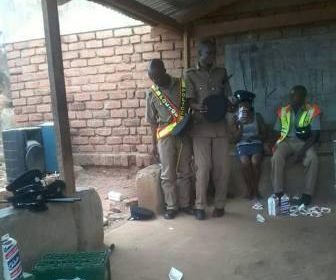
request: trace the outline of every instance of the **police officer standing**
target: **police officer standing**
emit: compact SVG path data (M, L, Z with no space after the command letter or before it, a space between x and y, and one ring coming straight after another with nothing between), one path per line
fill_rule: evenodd
M216 55L216 49L215 42L208 40L204 40L199 43L198 49L199 61L196 67L187 70L185 75L186 79L187 93L188 102L193 112L193 121L191 131L196 172L196 187L195 218L203 221L206 217L205 210L207 199L207 191L210 179L210 175L215 188L215 195L213 217L222 217L225 212L224 208L227 191L227 185L230 171L229 142L228 127L225 119L215 122L208 121L205 117L205 113L211 113L208 108L204 105L204 100L209 96L218 94L227 97L233 95L230 87L226 70L215 65Z
M180 119L182 114L186 113L186 99L185 84L182 79L174 78L167 74L163 62L159 59L153 59L150 63L148 73L149 77L154 84L148 92L146 98L146 120L151 125L153 140L153 145L152 152L154 157L160 159L161 165L161 185L163 190L166 206L164 218L169 219L173 219L178 213L178 209L188 214L193 214L190 204L190 192L192 172L191 170L192 152L191 140L187 135L179 136L174 136L172 133Z

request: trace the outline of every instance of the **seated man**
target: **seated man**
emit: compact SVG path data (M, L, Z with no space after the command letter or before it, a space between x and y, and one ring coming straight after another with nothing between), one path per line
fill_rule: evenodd
M293 87L290 92L290 104L279 109L277 115L277 121L275 125L275 129L280 135L276 143L275 150L272 160L272 182L275 194L279 197L283 196L284 186L284 169L287 158L292 155L295 157L295 162L303 162L305 169L305 188L300 200L300 204L309 205L316 185L318 170L318 158L314 146L318 142L320 131L320 110L318 106L306 103L307 89L303 86L299 85Z

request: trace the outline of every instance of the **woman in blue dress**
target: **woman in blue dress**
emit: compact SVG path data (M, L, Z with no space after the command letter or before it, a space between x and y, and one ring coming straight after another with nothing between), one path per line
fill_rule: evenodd
M236 141L236 145L237 153L241 163L244 179L247 186L247 198L252 199L257 199L261 198L259 191L259 184L261 173L261 168L264 152L264 142L266 138L266 127L261 114L255 112L253 105L255 94L251 92L243 90L238 90L234 95L237 100L238 106L238 111L235 117L235 122L234 137Z

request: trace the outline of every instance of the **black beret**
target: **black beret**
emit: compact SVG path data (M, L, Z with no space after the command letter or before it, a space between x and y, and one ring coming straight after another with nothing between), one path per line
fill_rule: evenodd
M239 90L234 93L234 97L239 101L237 102L252 102L256 96L255 94L249 91L245 90Z

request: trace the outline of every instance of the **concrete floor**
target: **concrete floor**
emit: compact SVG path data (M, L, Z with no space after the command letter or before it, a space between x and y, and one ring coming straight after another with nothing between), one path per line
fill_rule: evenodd
M182 215L172 221L167 221L161 218L148 222L128 222L118 228L105 233L105 241L107 245L115 242L116 248L111 256L112 280L155 280L168 279L169 269L173 266L184 272L184 280L264 280L290 280L294 279L307 280L336 280L336 232L335 213L319 218L303 217L284 217L268 218L264 209L263 213L267 221L263 224L257 224L255 220L256 212L250 208L252 203L242 200L231 200L227 206L227 214L224 218L216 219L212 218L202 222L196 221L193 217ZM336 209L336 205L332 205L332 210Z

